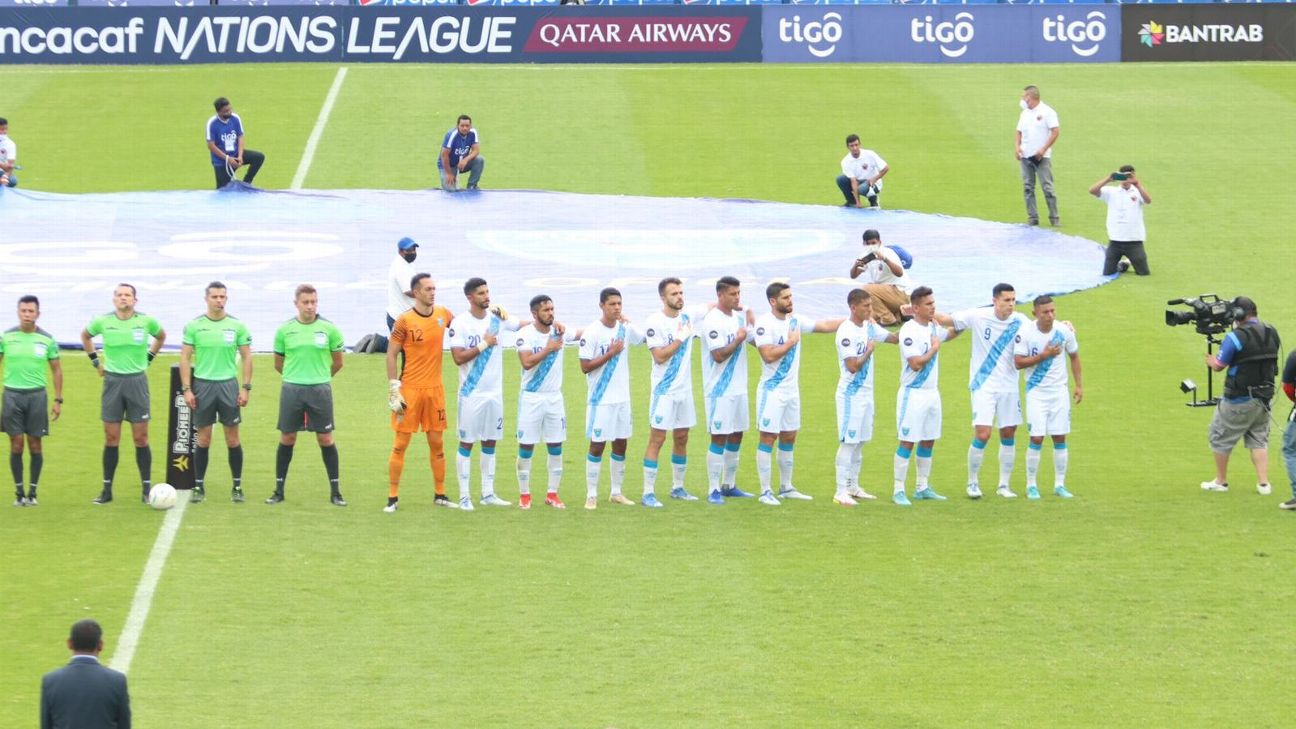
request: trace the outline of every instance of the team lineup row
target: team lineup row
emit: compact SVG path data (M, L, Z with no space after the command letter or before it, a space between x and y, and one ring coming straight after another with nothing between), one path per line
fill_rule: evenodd
M980 499L979 470L995 425L1000 433L998 495L1011 499L1016 430L1022 421L1019 369L1026 376L1027 497L1040 498L1036 476L1045 437L1053 440L1056 496L1070 497L1065 481L1071 403L1082 396L1077 337L1069 326L1055 322L1055 305L1048 296L1034 300L1034 321L1015 310L1015 292L1008 283L995 286L992 306L948 314L937 312L932 289L919 286L911 294L910 318L894 333L873 322L870 294L862 288L848 292L849 317L816 321L795 314L791 286L773 282L765 290L769 311L759 315L742 305L740 281L729 276L718 280L713 304L686 308L681 280L664 278L658 286L662 307L638 326L623 316L621 293L610 287L599 292L600 319L574 331L556 320L553 299L540 294L530 301L532 320L519 322L491 303L488 282L474 277L463 285L468 311L458 317L436 302L436 282L424 272L411 279L412 307L395 319L386 358L394 444L389 461L389 512L397 510L405 453L414 434L423 432L430 446L436 505L471 510L472 449L479 443L480 505L511 506L495 493L495 446L503 436L503 364L505 344L515 346L522 370L517 419L519 506L531 507L531 466L536 446L544 442L549 456L545 503L558 509L566 420L562 383L564 349L575 344L586 383L586 508L596 508L604 451L610 443L611 503L631 505L623 490L632 420L627 347L645 344L652 357L648 420L651 430L643 462L643 506L661 508L656 491L660 450L671 437L671 498L699 500L685 489L688 434L696 424L691 352L701 342L705 418L711 441L706 460L709 503L750 496L735 484L743 435L751 427L745 343L754 347L762 360L755 405L759 502L774 506L787 499L811 500L793 484L793 452L800 424L799 372L802 334L834 333L839 364L835 502L849 507L872 496L858 484L863 445L872 439L874 412L873 358L877 344L898 344L902 367L897 396L893 502L907 507L906 481L912 455L916 472L914 500L945 500L928 484L934 443L942 433L938 356L942 343L968 330L974 334L969 373L974 429L968 452L968 497ZM242 322L226 313L227 288L215 281L206 288L206 312L185 325L179 374L197 433L191 504L202 501L214 425L222 424L228 449L234 502L244 501L239 423L252 385L251 337ZM338 485L331 378L343 367L341 331L317 313L318 292L303 283L293 294L298 315L278 328L273 346L275 369L281 373L275 489L266 503L281 503L298 432L315 432L330 483L332 504L346 506ZM104 380L100 411L104 423L103 488L94 503L111 503L123 420L130 423L144 501L151 486L147 367L167 338L158 321L135 310L135 287L123 283L113 291L114 311L92 320L81 334L83 347ZM56 341L36 326L40 301L26 295L18 301L19 324L0 338L0 364L4 369L3 428L9 437L18 505L35 505L42 461L40 440L61 411L62 375ZM446 347L459 370L456 469L459 500L446 496L443 433L449 428L441 369ZM30 453L30 478L24 483L23 444ZM52 379L55 398L48 408L46 391ZM1064 353L1068 356L1075 387L1069 385Z

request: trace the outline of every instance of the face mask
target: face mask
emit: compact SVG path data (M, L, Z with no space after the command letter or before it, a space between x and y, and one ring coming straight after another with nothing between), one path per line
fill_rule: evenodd
M402 258L408 262L412 263L417 258L417 253L413 251L401 253Z
M1024 98L1019 101L1019 105L1022 110L1029 110L1029 106Z

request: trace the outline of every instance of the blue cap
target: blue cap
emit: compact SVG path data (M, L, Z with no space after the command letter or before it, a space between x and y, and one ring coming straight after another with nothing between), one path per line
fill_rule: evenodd
M398 243L398 250L407 250L417 248L418 244L413 239L408 237L403 237Z

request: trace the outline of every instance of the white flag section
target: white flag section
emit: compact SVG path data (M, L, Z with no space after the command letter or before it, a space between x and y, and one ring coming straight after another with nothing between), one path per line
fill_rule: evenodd
M437 302L458 313L466 308L461 283L476 275L488 280L494 301L525 317L528 299L541 292L553 296L564 321L596 319L598 290L609 285L622 290L627 315L639 321L660 306L655 286L662 277L678 276L692 304L714 300L714 279L730 274L743 281L745 303L765 311L764 286L777 278L792 283L798 312L814 318L845 315L850 265L860 255L863 230L878 228L885 243L904 247L914 257L910 278L935 290L939 307L948 311L988 302L996 282L1012 282L1022 302L1042 293L1058 294L1100 285L1104 249L1096 242L1039 228L927 214L736 200L658 198L495 190L472 192L358 190L295 192L232 190L66 195L0 189L0 216L6 229L0 241L0 293L13 299L31 292L42 299L41 325L61 342L74 342L90 318L110 310L112 288L121 281L138 287L138 309L159 318L176 346L184 323L203 312L205 284L218 279L229 287L229 312L248 323L256 351L269 351L276 326L296 314L291 299L298 283L311 283L320 290L320 313L339 326L349 345L368 332L385 332L386 276L399 239L411 236L419 245L414 270L430 272L438 283Z

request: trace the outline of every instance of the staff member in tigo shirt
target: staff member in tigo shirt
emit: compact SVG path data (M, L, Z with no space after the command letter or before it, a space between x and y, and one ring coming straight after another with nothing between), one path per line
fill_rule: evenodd
M1103 275L1115 274L1118 269L1124 272L1131 264L1138 275L1146 275L1150 272L1144 247L1145 231L1143 216L1143 207L1151 202L1150 196L1135 175L1135 168L1131 165L1123 165L1118 172L1109 174L1089 187L1089 193L1107 204L1108 210L1106 222L1109 240L1106 252ZM1129 258L1129 264L1122 263L1121 258ZM1111 182L1119 182L1119 186L1107 186Z
M484 168L484 158L480 154L480 140L477 130L473 127L471 118L467 115L460 115L457 121L456 127L448 131L443 139L437 164L442 188L449 191L457 190L457 180L459 173L467 171L469 175L467 189L476 190Z
M206 126L206 142L211 155L211 161L215 171L216 189L220 189L234 179L235 172L240 166L248 165L248 170L243 181L250 186L265 160L265 154L245 148L244 131L240 117L232 111L230 100L220 96L214 102L216 114L209 119Z
M412 238L404 237L397 243L397 253L391 262L387 278L388 300L386 308L386 320L389 332L393 329L396 318L414 306L414 301L408 288L409 284L416 272L411 264L416 260L418 245Z

